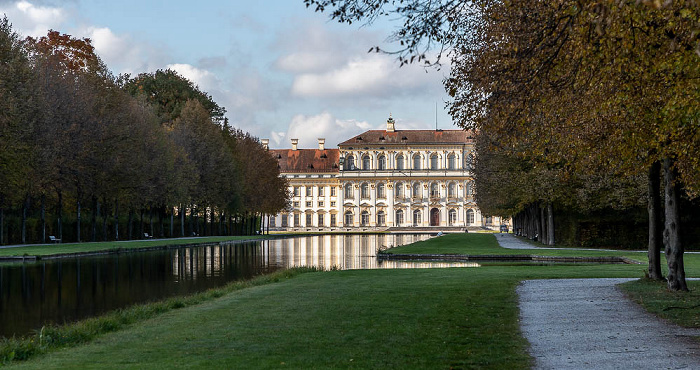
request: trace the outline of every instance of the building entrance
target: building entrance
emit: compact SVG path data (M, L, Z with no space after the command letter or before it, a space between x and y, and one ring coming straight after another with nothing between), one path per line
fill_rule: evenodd
M430 212L430 226L439 226L440 224L440 213L438 209L437 208L433 208Z

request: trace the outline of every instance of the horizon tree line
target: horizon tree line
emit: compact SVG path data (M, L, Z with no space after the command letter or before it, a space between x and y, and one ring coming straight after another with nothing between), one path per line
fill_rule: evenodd
M114 76L96 54L90 40L76 38L51 30L46 36L21 38L5 16L0 22L0 243L46 243L50 235L67 242L119 240L150 237L253 234L262 229L265 214L274 214L287 206L286 181L280 177L276 161L255 137L229 125L225 109L191 82L170 69L136 75Z

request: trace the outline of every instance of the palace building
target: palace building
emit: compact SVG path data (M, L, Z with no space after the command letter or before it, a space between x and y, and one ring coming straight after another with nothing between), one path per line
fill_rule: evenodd
M270 229L293 231L346 231L397 230L416 227L441 229L480 228L497 228L501 221L497 218L483 217L475 203L472 170L474 158L474 139L471 131L457 130L397 130L393 119L388 117L386 130L370 130L340 143L337 149L326 149L324 139L318 139L318 149L298 149L298 139L291 139L292 149L269 150L278 161L281 175L287 179L292 196L288 210L269 218ZM261 141L266 148L269 142L265 139Z

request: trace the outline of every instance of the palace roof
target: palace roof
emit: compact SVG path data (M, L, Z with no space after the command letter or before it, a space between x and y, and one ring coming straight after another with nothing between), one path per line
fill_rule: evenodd
M369 130L337 145L342 146L381 145L410 145L433 144L465 144L474 140L472 131L458 130L397 130L392 132L384 130Z
M310 172L314 173L323 172L338 172L339 153L339 149L326 149L322 150L316 149L271 149L270 152L278 161L279 168L281 173L298 172Z

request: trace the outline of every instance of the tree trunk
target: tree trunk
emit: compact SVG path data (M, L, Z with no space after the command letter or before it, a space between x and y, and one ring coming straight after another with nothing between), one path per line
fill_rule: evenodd
M173 238L174 236L174 207L171 207L170 212L170 218L169 233L169 237Z
M184 237L185 235L185 209L184 209L182 204L180 204L180 211L179 209L180 215L180 229L181 235L179 236Z
M97 197L93 195L92 198L92 205L91 226L91 240L92 242L96 242L96 223L97 213L99 212L98 205Z
M109 217L106 198L107 197L103 196L102 209L102 223L103 241L107 241L108 236L107 227L108 215Z
M128 216L127 226L128 240L132 240L133 238L133 217L134 213L133 209L129 209Z
M78 197L77 204L77 223L76 227L77 237L77 242L80 243L81 241L81 203L79 198Z
M660 188L660 177L661 163L656 160L651 166L648 173L648 226L649 230L648 239L648 278L656 280L662 280L663 276L661 268L660 258L661 248L663 242L662 219L661 210L662 212Z
M153 237L155 236L155 232L153 222L153 207L150 207L149 212L149 220L150 236Z
M41 244L46 243L46 227L45 206L45 202L46 198L45 194L42 194L40 200L41 205L40 206L41 209L40 214L41 222L40 220L41 226Z
M119 216L118 199L115 198L114 207L115 205L114 216L114 238L117 242L119 239Z
M59 189L58 194L58 198L57 217L58 237L58 238L62 240L63 239L62 228L62 193Z
M547 239L546 224L545 207L538 207L539 209L539 220L540 230L539 234L541 243L545 245L548 245L549 241Z
M21 232L21 244L26 244L26 232L27 214L27 210L29 206L29 203L30 199L28 194L27 194L24 202L22 208Z
M672 159L666 158L663 166L665 178L665 224L664 237L665 251L668 267L668 274L667 278L669 291L688 291L685 278L683 256L684 248L681 240L680 227L680 209L679 205L680 195L680 188L675 167Z
M5 241L4 240L4 207L0 206L0 245L3 245Z
M144 230L143 232L144 227L143 222L144 224L144 210L145 209L141 208L140 213L139 231L139 235L138 239L142 239L144 236Z
M555 245L555 238L554 221L553 206L551 202L547 202L547 229L548 237L547 235L548 245L553 246Z

